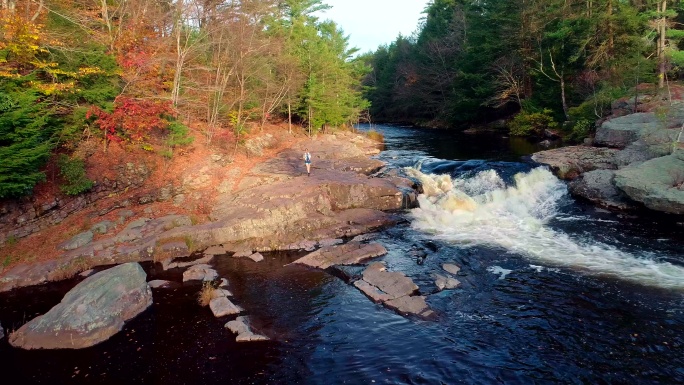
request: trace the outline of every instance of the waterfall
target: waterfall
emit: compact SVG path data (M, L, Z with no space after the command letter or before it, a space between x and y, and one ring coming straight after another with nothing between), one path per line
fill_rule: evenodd
M537 168L525 173L515 175L513 184L509 185L493 170L483 171L470 178L452 178L448 175L425 174L414 168L406 168L407 173L423 182L424 193L418 197L420 207L411 211L413 228L444 240L465 247L481 245L499 247L539 263L578 270L591 274L607 275L646 285L674 289L684 289L684 267L656 260L648 255L635 255L596 241L583 241L574 239L565 233L552 229L547 223L558 214L559 204L567 194L567 187L545 168Z

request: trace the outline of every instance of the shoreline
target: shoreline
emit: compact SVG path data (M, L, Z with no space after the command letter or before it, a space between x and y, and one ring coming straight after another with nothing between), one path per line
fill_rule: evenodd
M232 180L232 187L219 194L208 215L211 221L194 225L191 217L167 212L154 216L144 213L130 218L125 227L116 229L105 229L105 234L95 239L87 232L76 235L65 242L75 246L53 260L18 264L0 273L0 292L67 279L98 266L116 265L128 262L154 261L169 265L194 253L219 245L228 253L308 249L319 247L332 239L348 239L396 223L396 218L389 212L412 207L417 202L413 182L407 179L393 176L377 178L368 176L385 167L384 163L369 157L380 152L377 142L355 133L339 132L335 134L320 134L318 138L299 141L269 159L258 163L237 180ZM312 175L307 177L299 158L304 146L308 146L313 156ZM235 175L225 174L220 182L225 182Z

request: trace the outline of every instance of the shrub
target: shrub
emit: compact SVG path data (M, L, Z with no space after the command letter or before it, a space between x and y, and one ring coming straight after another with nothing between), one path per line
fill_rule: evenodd
M60 186L60 190L67 195L77 195L91 189L94 183L92 180L88 179L85 170L85 164L84 160L77 158L72 158L62 154L59 156L58 163L60 170L60 174L64 179L64 183Z
M516 136L543 136L545 130L550 129L554 129L558 127L558 125L554 120L552 116L552 111L548 109L544 109L542 112L532 112L534 113L523 112L519 113L511 122L509 126L511 135Z
M365 134L369 137L369 138L375 141L380 143L384 143L384 138L383 134L379 132L372 129Z
M592 125L590 121L585 119L582 119L575 122L572 127L570 133L564 137L564 140L575 143L582 142L586 138L587 138L592 130Z
M184 146L191 144L194 140L195 137L189 136L189 131L188 127L181 123L177 121L173 121L169 123L168 129L169 133L166 139L166 144L171 147Z
M199 305L205 307L203 306L208 306L212 299L215 289L213 281L204 281L202 287L202 288L198 294L197 300Z

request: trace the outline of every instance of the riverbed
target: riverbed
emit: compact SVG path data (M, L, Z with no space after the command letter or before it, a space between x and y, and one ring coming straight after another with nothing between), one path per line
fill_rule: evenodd
M378 383L407 384L676 384L684 382L684 229L675 221L606 212L569 197L564 184L525 157L542 148L536 144L491 133L473 135L373 125L385 135L386 149L378 156L392 168L413 170L424 178L450 184L449 192L468 204L467 211L440 193L423 197L421 208L401 214L405 221L376 235L389 252L384 258L389 270L404 272L416 282L437 316L431 321L404 317L371 301L344 280L326 272L288 264L302 253L271 253L261 262L221 257L215 263L220 276L228 278L236 303L245 308L255 328L273 340L239 345L223 326L227 319L215 319L209 310L196 304L197 285L153 290L154 305L112 339L92 348L76 351L23 351L9 347L6 339L0 340L0 354L5 370L2 383L185 384L284 384ZM9 331L54 306L76 280L0 294L0 322ZM457 277L463 284L456 290L437 292L432 274L441 271L442 263L455 263L463 268ZM149 277L180 280L180 271L162 272L157 265L146 264ZM415 247L430 251L424 262L409 256Z

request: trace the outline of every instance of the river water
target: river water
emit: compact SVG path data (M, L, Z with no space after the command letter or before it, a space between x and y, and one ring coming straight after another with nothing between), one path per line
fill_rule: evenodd
M665 219L636 218L606 212L570 198L564 185L546 170L522 158L539 149L535 145L490 134L471 135L385 126L373 126L385 135L386 150L378 157L424 182L425 194L420 197L421 208L402 214L406 221L377 235L390 252L383 259L391 271L402 271L417 283L437 316L433 321L406 318L370 301L349 283L328 273L286 264L302 254L272 253L262 263L230 258L217 259L216 269L229 280L236 302L245 308L256 328L272 337L273 341L238 345L223 324L195 302L197 286L186 286L171 290L155 290L153 307L128 324L124 331L101 345L80 351L19 351L0 340L0 360L3 364L3 383L186 384L286 384L373 384L684 384L684 226ZM0 323L10 329L51 308L72 285L74 281L0 295ZM441 271L442 263L455 263L462 267L458 290L437 292L431 274ZM161 272L149 264L145 268L153 278L180 279L180 272ZM418 264L409 252L417 247L430 251L424 263Z

